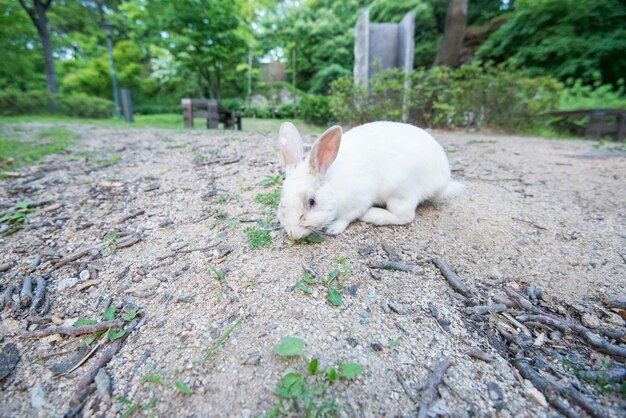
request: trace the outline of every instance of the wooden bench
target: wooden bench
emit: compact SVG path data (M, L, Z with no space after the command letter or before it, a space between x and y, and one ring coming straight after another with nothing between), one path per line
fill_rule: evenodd
M586 110L564 111L549 112L548 115L553 116L558 116L568 118L575 118L588 117L588 119L584 132L580 132L586 137L599 139L608 134L613 136L617 140L624 140L626 136L626 110L620 109L588 109Z
M184 123L184 128L193 128L193 118L207 118L207 129L218 129L219 123L223 123L225 129L234 129L236 124L238 130L242 129L241 115L234 111L221 106L217 100L211 99L193 99L185 98L181 100Z

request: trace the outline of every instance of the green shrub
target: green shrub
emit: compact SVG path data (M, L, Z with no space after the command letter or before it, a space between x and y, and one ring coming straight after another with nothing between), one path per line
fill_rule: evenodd
M300 113L305 122L319 125L323 125L327 124L333 120L333 113L331 110L330 99L325 96L304 96L300 102Z
M175 105L159 104L144 104L134 107L134 113L137 114L147 115L164 114L168 114L175 113L180 114L182 111L180 104Z
M54 113L55 107L55 103L54 96L47 91L34 91L24 92L17 90L5 90L0 92L0 115L44 114Z
M247 112L251 117L265 119L272 118L272 112L270 108L269 107L255 106L250 107Z
M66 115L79 117L92 118L109 118L113 116L114 112L114 106L112 101L102 98L89 96L81 93L65 96L61 96L60 100L61 108L61 112Z
M219 101L222 106L230 110L235 110L233 111L241 112L245 111L246 106L245 106L245 101L239 98L228 98L226 99L222 99Z
M70 116L86 117L91 118L108 118L112 116L114 108L112 101L96 97L89 96L85 94L59 95L55 96L46 91L35 91L23 92L16 90L5 90L0 92L0 115L56 114L62 114Z
M336 80L332 85L331 106L335 115L342 123L354 125L376 120L401 121L404 113L409 122L422 127L475 127L490 126L508 129L530 129L546 121L541 115L557 108L563 89L560 83L549 77L530 78L508 65L470 64L454 70L447 67L438 67L415 70L406 76L399 70L389 70L378 73L371 78L368 91L363 85L355 85L351 77Z
M295 117L296 109L296 105L292 103L288 103L290 104L282 104L278 106L275 110L275 115L277 118L286 119L293 118Z
M327 95L330 91L330 85L335 80L342 77L349 76L352 72L337 64L331 64L328 66L323 68L314 75L311 81L311 86L308 93Z
M594 77L594 81L592 85L585 85L581 79L574 80L570 79L566 83L567 88L559 104L559 110L576 110L598 108L611 108L626 109L626 95L624 79L617 80L617 88L607 84L602 85L600 81L600 74L596 73Z

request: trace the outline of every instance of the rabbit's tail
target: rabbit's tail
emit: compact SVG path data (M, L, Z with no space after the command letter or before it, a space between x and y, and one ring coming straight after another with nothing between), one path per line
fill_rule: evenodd
M455 197L461 194L464 190L465 186L457 181L451 180L434 196L433 200L439 202L443 202Z

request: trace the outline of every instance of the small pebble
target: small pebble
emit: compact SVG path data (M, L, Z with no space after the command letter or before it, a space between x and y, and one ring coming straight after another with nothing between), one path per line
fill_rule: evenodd
M357 309L356 312L363 318L369 318L369 313L366 311L361 309Z
M259 365L261 361L261 357L259 354L255 353L251 354L250 354L247 359L242 363L245 365Z
M388 302L383 300L381 303L381 306L384 312L386 313L390 313L391 310L390 309Z
M357 340L355 338L351 337L347 337L346 340L347 344L354 348L355 347L359 344Z
M103 368L101 368L95 377L95 381L97 392L103 399L110 399L112 392L112 386L111 379L107 371Z
M32 408L39 411L47 405L47 401L45 397L45 393L42 387L38 386L31 389L31 404Z
M70 288L72 288L76 286L78 282L78 278L74 277L70 277L60 280L57 284L57 289L60 290L64 290Z
M524 391L524 395L529 399L534 402L538 405L545 408L548 406L547 402L544 396L539 390L534 387L529 388L527 387Z
M585 313L584 315L583 313L581 320L582 324L589 328L593 329L596 328L600 327L601 323L598 317L594 315L589 313Z
M87 269L85 269L80 272L79 277L82 280L80 281L85 281L90 279L91 275L90 271Z
M374 351L379 351L379 352L383 350L383 345L377 342L373 342L375 343L371 343L371 346Z

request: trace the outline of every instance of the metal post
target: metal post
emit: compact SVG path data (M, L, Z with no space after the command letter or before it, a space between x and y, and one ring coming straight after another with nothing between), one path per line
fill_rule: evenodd
M117 119L121 119L120 105L120 101L117 86L117 81L115 71L113 55L112 44L112 35L114 27L110 22L106 21L101 21L100 24L101 29L105 32L111 72L114 102L115 106L115 112Z
M132 102L130 90L126 89L121 89L122 108L123 112L124 118L127 122L133 123L134 122Z

